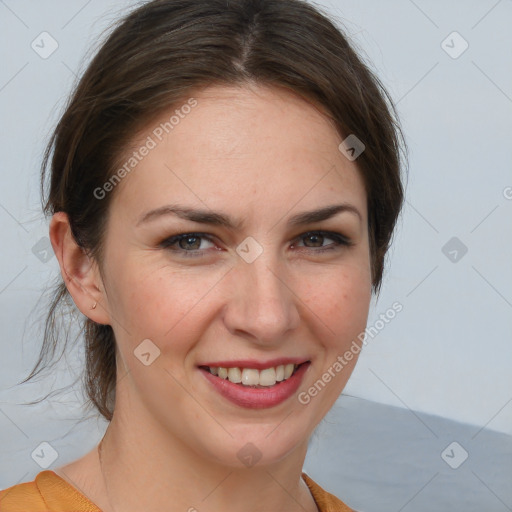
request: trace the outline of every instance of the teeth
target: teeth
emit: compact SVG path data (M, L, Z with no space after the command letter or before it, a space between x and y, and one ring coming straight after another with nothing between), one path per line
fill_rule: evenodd
M259 372L259 384L263 386L271 386L275 385L276 381L276 372L275 368L269 368L263 370Z
M229 368L228 371L228 378L231 382L236 383L238 383L242 382L242 373L240 369L238 368Z
M286 364L284 368L284 379L288 379L292 374L294 370L295 366L294 364Z
M291 364L281 365L265 369L260 371L256 369L242 368L209 367L210 373L219 377L219 378L226 379L234 383L240 383L246 386L260 386L269 387L289 378L299 365Z
M259 371L255 369L243 369L242 372L242 381L241 379L242 384L247 385L245 386L254 385L259 385Z

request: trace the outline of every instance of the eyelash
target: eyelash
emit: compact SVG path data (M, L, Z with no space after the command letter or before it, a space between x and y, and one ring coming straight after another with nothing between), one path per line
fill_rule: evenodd
M296 240L301 240L310 236L323 236L334 241L334 244L324 247L316 248L300 247L315 253L322 253L346 247L352 246L353 242L339 233L327 231L310 231L297 237ZM167 238L159 244L159 247L179 252L186 257L200 257L209 249L197 249L188 251L180 248L176 249L172 247L183 239L190 238L205 238L212 243L214 243L211 236L205 233L184 233Z

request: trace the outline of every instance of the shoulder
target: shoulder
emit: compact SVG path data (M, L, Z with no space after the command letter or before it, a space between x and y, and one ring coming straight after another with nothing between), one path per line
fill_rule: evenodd
M356 512L345 504L338 498L332 494L326 491L310 478L304 471L302 474L304 480L308 486L320 512Z
M65 481L52 471L46 470L37 474L33 481L19 484L10 487L4 490L0 491L0 510L3 512L35 512L54 512L62 510L73 510L73 512L100 512L100 510L74 489Z
M48 510L41 495L38 490L36 483L33 481L15 485L4 490L0 491L0 510L3 512L22 512L26 510L30 510L34 512L43 512Z

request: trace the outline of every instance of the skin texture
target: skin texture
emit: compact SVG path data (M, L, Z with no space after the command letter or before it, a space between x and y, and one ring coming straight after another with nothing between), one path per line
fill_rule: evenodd
M256 410L239 407L218 395L196 366L207 361L254 358L260 360L296 355L312 362L298 391L308 390L365 329L371 295L371 282L366 193L357 165L337 150L342 139L323 112L287 90L253 85L241 87L210 87L193 96L198 102L115 189L108 219L103 259L99 264L82 253L72 239L65 213L55 213L50 226L51 240L70 293L81 312L100 324L112 324L119 352L115 412L103 442L103 467L109 492L103 484L96 449L74 463L59 468L58 472L106 511L184 511L194 506L198 511L316 511L314 500L300 477L310 435L342 391L356 363L356 356L305 406L294 396L274 407ZM244 222L236 229L200 224L170 214L139 223L146 212L170 204L217 211ZM342 212L327 220L294 227L286 223L295 214L341 203L351 204L360 213ZM159 244L173 235L200 232L212 237L200 239L201 255L188 257L178 244L165 248ZM245 262L235 250L249 235L259 243L264 252L252 263ZM135 348L147 338L160 349L160 355L147 367L134 354ZM262 458L254 467L246 468L236 455L249 441L258 448ZM337 245L329 236L317 242L303 235L314 230L338 232L351 240L352 246ZM127 159L160 122L168 120L174 108L149 124L127 151Z

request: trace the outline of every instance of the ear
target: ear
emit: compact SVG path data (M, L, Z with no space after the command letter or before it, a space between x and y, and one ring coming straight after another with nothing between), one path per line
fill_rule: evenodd
M96 262L88 256L82 248L78 246L72 234L68 216L65 212L58 212L53 215L50 225L49 233L52 246L59 263L62 275L68 291L79 310L86 316L95 322L101 324L110 324L110 318L106 296L101 276Z

